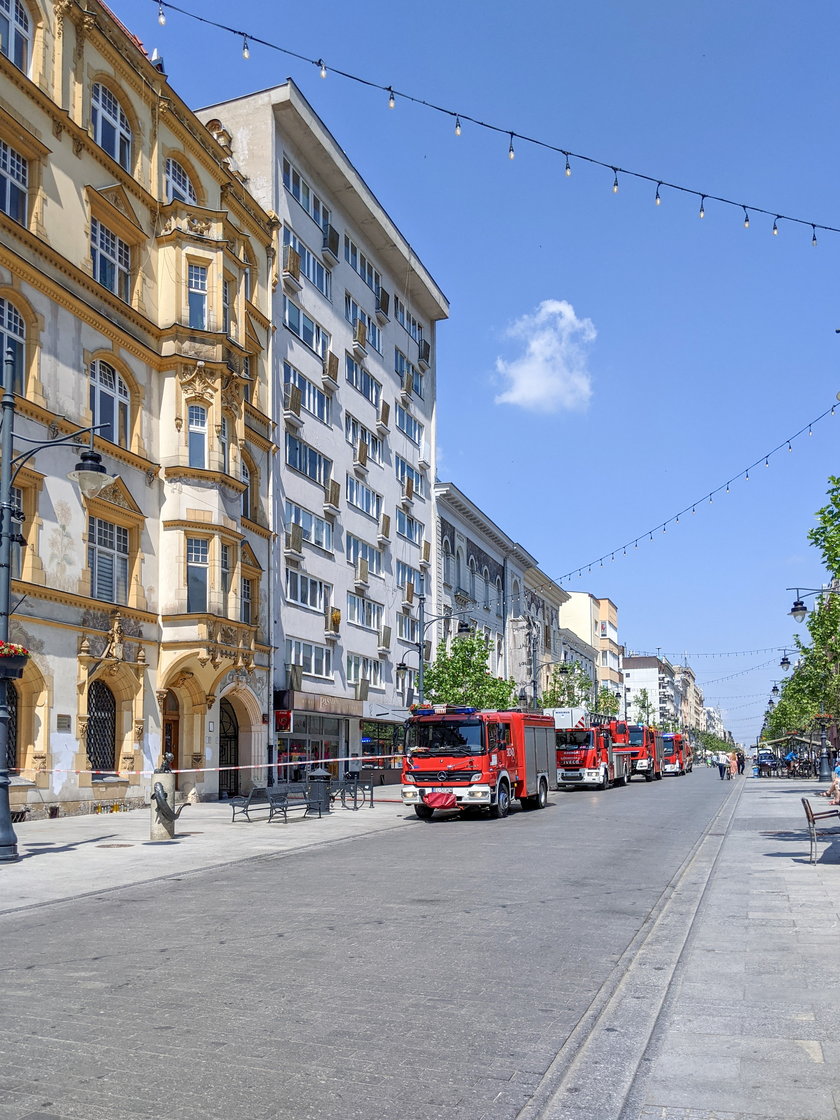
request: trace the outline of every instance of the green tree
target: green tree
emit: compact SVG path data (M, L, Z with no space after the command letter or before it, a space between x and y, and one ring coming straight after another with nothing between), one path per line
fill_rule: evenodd
M487 667L489 646L485 638L479 634L455 638L449 651L442 641L438 647L435 662L426 669L424 682L425 698L433 703L460 705L486 709L506 709L515 706L515 682L511 679L506 680L492 676Z
M647 689L641 689L638 694L634 699L633 704L638 722L644 725L652 725L655 712L655 708Z
M598 713L615 717L618 713L620 708L620 699L618 695L606 685L602 685L598 691L596 703L596 709Z
M587 706L592 705L594 688L593 681L583 667L578 662L570 662L554 666L546 689L537 706L544 708Z

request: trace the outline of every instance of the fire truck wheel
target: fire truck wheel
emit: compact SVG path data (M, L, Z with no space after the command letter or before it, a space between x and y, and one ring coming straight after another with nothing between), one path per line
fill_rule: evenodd
M609 780L608 771L604 769L601 774L601 780L598 786L598 789L603 790L607 790L609 787Z
M414 809L416 816L422 820L429 820L432 818L434 810L430 807L425 805L415 805Z
M541 780L539 784L538 794L535 800L535 809L542 809L546 807L548 800L548 790L546 780Z
M655 780L662 780L663 776L662 772L660 771L654 775Z
M646 772L644 776L646 782L651 782L654 780L654 776L651 774L647 773Z
M490 816L494 819L501 819L505 817L509 814L510 806L510 796L508 784L503 781L498 788L496 804L490 807Z

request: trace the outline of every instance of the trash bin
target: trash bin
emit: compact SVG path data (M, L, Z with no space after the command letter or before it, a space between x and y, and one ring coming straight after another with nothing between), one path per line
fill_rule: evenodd
M752 768L752 776L755 778L759 777L759 769L758 765L754 765Z
M329 812L330 807L329 786L331 778L329 771L322 767L316 767L309 773L309 797L318 803L322 812Z

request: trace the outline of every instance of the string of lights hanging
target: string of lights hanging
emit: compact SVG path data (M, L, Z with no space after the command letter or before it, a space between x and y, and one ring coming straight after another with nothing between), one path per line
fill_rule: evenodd
M684 652L675 657L664 655L672 664L684 664L700 658L708 658L713 659L746 656L752 656L765 653L782 652L783 647L766 647L757 649L708 653L690 653ZM659 652L632 650L628 649L628 656L660 656Z
M689 514L693 515L705 505L712 504L715 497L722 493L729 493L732 485L741 480L748 482L750 478L750 472L759 466L769 467L771 459L781 451L786 450L792 453L794 441L806 433L811 437L815 425L828 416L834 416L837 405L833 405L813 420L741 471L653 528L605 553L594 560L555 578L555 582L561 584L566 580L580 576L598 566L603 567L605 560L614 561L618 555L627 556L627 549L637 549L640 542L647 540L652 542L655 534L667 532L668 526L680 523L680 518Z
M745 675L765 667L773 662L776 658L772 658L768 660L738 672L706 682L698 682L699 687L705 690L710 685Z
M557 154L565 159L563 173L569 178L573 172L573 161L602 168L612 173L612 193L618 194L621 176L655 185L654 203L658 206L663 202L663 191L673 191L699 199L698 218L705 219L707 202L716 202L741 212L744 228L750 229L751 216L762 215L773 219L771 234L778 235L781 222L810 228L812 246L818 245L817 231L840 233L840 228L739 201L671 182L662 177L628 169L583 153L575 152L545 140L483 120L462 111L452 109L339 68L327 65L323 58L313 58L244 30L231 27L164 0L151 0L157 6L159 23L165 26L167 10L229 34L241 41L242 59L249 60L252 46L258 45L315 67L324 80L331 74L388 95L387 104L389 109L395 109L398 100L420 106L446 117L453 123L455 135L461 136L464 122L508 138L508 159L513 160L516 154L515 141Z

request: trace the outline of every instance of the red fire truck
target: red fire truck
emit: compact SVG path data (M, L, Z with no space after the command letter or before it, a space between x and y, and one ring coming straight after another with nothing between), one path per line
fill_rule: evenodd
M642 774L646 781L661 780L663 773L663 746L661 734L655 729L647 726L630 724L628 728L628 737L632 759L632 768L628 779L634 774Z
M546 806L549 791L557 788L553 718L530 712L481 710L469 707L438 706L416 710L406 724L406 755L403 766L401 791L403 803L412 806L417 816L425 820L431 819L435 809L488 809L492 818L508 816L512 799L517 798L524 809L540 809Z
M693 759L691 746L687 739L680 733L666 733L662 735L663 745L663 774L685 775L693 769Z
M599 722L599 716L585 716L585 726L568 726L560 710L555 713L557 756L557 778L559 786L575 785L606 789L611 785L621 786L625 784L630 773L631 757L625 745L614 741L613 730L620 740L624 735L624 724L606 720Z

